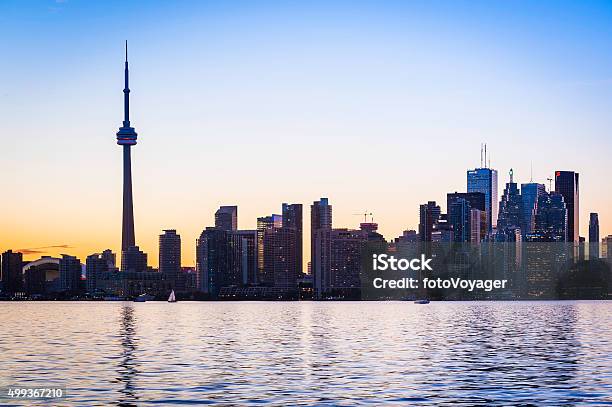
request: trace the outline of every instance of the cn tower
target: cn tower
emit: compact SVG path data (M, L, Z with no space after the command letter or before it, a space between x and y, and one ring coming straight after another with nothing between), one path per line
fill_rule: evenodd
M124 117L123 124L117 133L117 144L123 146L123 207L122 230L122 253L130 247L135 246L135 238L132 191L131 158L131 146L136 145L137 135L134 128L130 126L129 113L129 74L128 65L127 42L126 40L125 49L125 86L123 91L124 95Z

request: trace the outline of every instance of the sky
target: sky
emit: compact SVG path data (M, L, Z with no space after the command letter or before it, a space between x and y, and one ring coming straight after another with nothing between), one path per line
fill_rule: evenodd
M499 171L500 195L512 167L517 182L546 182L556 169L580 172L580 234L588 237L588 213L598 211L602 236L612 233L612 191L610 180L612 117L612 6L611 2L517 1L215 1L0 1L0 6L0 192L0 250L25 250L28 259L68 252L82 258L107 248L119 251L121 234L122 153L114 138L122 119L124 40L129 40L132 124L138 133L138 144L132 150L136 241L156 267L158 258L158 237L163 229L175 228L182 237L183 265L194 265L195 241L204 228L213 224L217 206L238 204L238 228L255 228L257 217L281 212L281 202L304 203L305 248L309 248L309 205L321 197L328 197L334 209L334 227L357 227L364 211L371 212L387 240L418 226L418 205L434 199L445 209L446 193L466 190L466 170L480 165L480 144L487 142L492 167Z

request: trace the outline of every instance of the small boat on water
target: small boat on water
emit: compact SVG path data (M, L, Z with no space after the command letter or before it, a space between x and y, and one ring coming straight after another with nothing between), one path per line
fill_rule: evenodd
M428 304L431 302L427 299L422 299L414 301L415 304Z
M102 300L107 301L125 301L125 299L124 297L116 296L106 296L102 298L104 299Z
M136 302L144 302L153 300L156 298L153 296L145 293L136 297L133 301Z
M167 301L170 303L178 302L177 301L175 295L174 290L172 290L169 297Z

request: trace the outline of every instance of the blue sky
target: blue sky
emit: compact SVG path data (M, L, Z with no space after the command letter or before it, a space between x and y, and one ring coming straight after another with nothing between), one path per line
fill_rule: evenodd
M254 227L256 217L280 211L281 201L309 203L321 196L330 196L337 226L355 226L359 218L352 215L368 208L388 239L418 224L418 204L431 200L445 202L445 192L465 190L465 170L478 165L480 142L487 142L502 186L512 166L518 181L527 183L532 162L535 181L544 182L556 169L581 172L581 234L585 236L589 211L601 212L602 234L612 233L612 193L609 182L612 120L612 2L465 2L461 1L395 2L180 2L0 1L0 75L4 79L0 92L0 135L4 159L0 162L1 186L17 192L1 202L0 229L21 231L10 238L27 247L66 243L84 252L119 246L121 154L113 139L121 118L123 40L130 40L132 119L140 138L133 154L137 241L156 258L156 237L162 228L175 227L182 234L188 259L198 232L212 223L214 208L222 204L239 204L239 227ZM44 206L29 194L33 191L46 197ZM0 238L2 249L10 243Z

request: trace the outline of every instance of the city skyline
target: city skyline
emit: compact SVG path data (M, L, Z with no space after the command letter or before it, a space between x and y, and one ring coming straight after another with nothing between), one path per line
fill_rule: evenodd
M93 11L83 4L69 3L53 14L44 8L28 17L57 30L52 50L65 57L51 64L56 55L40 50L49 44L28 35L7 47L20 62L20 68L0 67L4 76L14 78L1 97L2 110L12 117L0 127L7 157L0 162L4 185L8 197L0 202L1 249L31 249L31 258L67 252L83 259L108 247L119 253L118 223L121 213L120 157L108 142L118 116L119 48L126 37L135 42L133 64L136 68L133 114L143 135L142 144L132 158L138 244L156 267L158 258L157 238L162 229L175 229L183 236L184 264L195 264L195 240L204 228L214 224L214 210L221 205L240 205L239 229L255 229L257 217L277 212L280 202L310 203L324 195L334 204L336 226L358 225L357 212L372 211L383 235L390 239L418 226L418 206L429 199L444 203L446 192L464 191L465 170L477 167L479 142L488 142L494 168L498 170L500 191L513 167L519 183L529 182L533 163L533 180L544 184L559 169L581 173L580 236L588 236L588 214L598 212L602 237L612 231L612 201L605 171L610 133L607 72L612 72L605 45L588 43L589 54L600 70L594 72L579 64L551 68L562 57L554 52L527 62L520 57L536 50L521 41L505 42L484 23L501 10L480 6L480 25L452 42L448 30L455 26L425 7L390 5L357 9L338 6L286 6L260 14L245 6L220 6L205 10L213 18L224 18L224 22L204 31L192 25L182 29L170 23L161 24L169 36L161 40L145 15L131 30L119 29L88 44L72 38L83 33L88 22L93 33L108 32L109 27L93 21ZM609 29L600 25L611 14L608 7L592 5L569 7L577 14L569 26L584 46L587 37L576 34L580 16L596 11L603 13L589 28L608 39ZM274 21L274 28L261 31L259 41L274 45L263 49L264 58L256 58L243 46L248 45L248 30L230 31L246 20L251 31ZM429 54L432 49L449 51L451 43L465 54L448 53L457 74L441 68L435 71L443 80L425 72L443 62ZM349 11L349 19L339 24L334 18L317 20L311 13L301 17L300 11L324 10L337 17ZM21 11L6 3L7 29L25 21ZM540 39L525 10L513 10L527 29L525 38ZM374 36L367 39L357 31L368 11L376 17L367 26ZM118 9L111 3L107 10L98 10L100 21L110 24ZM439 36L419 45L415 39L432 27L440 28ZM169 41L186 32L194 32L202 43ZM400 29L401 24L421 17L430 17L412 31ZM294 43L271 40L278 32L295 33ZM491 34L493 38L475 43L476 51L469 51L473 34ZM561 50L582 56L577 43L562 42ZM318 21L321 29L311 40L306 23ZM361 58L362 47L381 61L382 65ZM195 5L174 10L172 16L184 17ZM309 246L309 224L305 221L303 247ZM39 71L32 55L45 62L46 72ZM487 52L511 62L507 65L496 63ZM418 62L400 55L411 48ZM238 67L243 62L255 62L250 71ZM77 24L72 32L61 27L67 22ZM321 61L300 58L300 52L309 57L321 56ZM512 31L516 26L502 24L501 30ZM271 151L276 160L261 161ZM342 59L331 56L343 50ZM415 89L416 81L428 84ZM310 254L304 250L304 266ZM150 13L163 13L161 6Z

